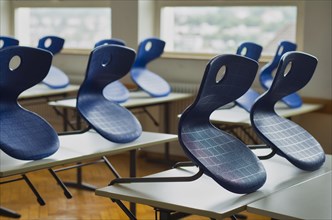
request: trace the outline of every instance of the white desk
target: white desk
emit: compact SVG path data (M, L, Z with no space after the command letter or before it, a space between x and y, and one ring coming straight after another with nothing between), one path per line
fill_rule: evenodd
M332 189L332 176L331 172L329 172L310 180L298 184L286 189L273 194L265 198L252 203L247 206L247 211L254 213L271 217L277 219L315 219L324 220L322 219L331 220L332 218Z
M42 169L49 169L59 165L65 165L71 163L76 163L98 158L99 159L104 156L118 154L124 152L130 151L130 176L136 176L136 150L146 147L152 146L156 144L169 142L177 140L177 135L165 134L149 132L143 132L141 136L133 142L121 144L111 142L104 138L94 131L92 130L83 134L67 135L60 136L60 147L57 152L49 157L42 159L43 160L29 161L18 160L9 156L0 150L0 178L30 172ZM0 213L7 215L18 217L20 214L7 210L0 206ZM77 184L79 186L83 186L83 185L79 176ZM38 200L42 200L38 192L34 192ZM135 213L135 206L131 204L131 210Z
M49 157L42 159L43 160L29 161L18 160L9 156L0 150L0 178L18 174L21 174L47 168L51 168L59 165L63 165L80 162L86 160L99 158L106 155L113 155L154 145L156 144L168 142L177 140L177 135L165 134L149 132L143 132L139 138L133 142L121 144L111 142L105 139L94 131L90 131L82 134L68 135L59 136L60 140L60 147L57 152Z
M216 219L223 219L246 209L246 205L268 196L278 191L286 189L297 184L311 179L331 171L331 156L327 156L327 160L321 169L313 172L305 172L295 167L284 159L278 156L274 157L263 162L265 168L267 172L267 181L263 187L257 191L253 193L245 195L231 193L223 188L210 178L204 175L197 180L191 182L161 183L141 183L119 184L106 187L96 190L96 195L106 197L117 200L121 200L143 204L167 210L194 214ZM192 175L197 172L197 168L190 168L174 169L152 175L157 177L166 176L177 176Z
M65 98L69 93L73 93L78 91L79 87L78 85L69 85L63 88L55 89L50 88L47 86L43 84L38 84L20 94L19 99L21 100L25 100L43 98L47 98L56 96L60 96L63 98Z
M211 122L216 123L232 123L237 124L250 125L251 124L250 119L250 115L247 111L237 105L229 109L223 109L217 110L212 113L210 117ZM278 114L283 117L290 117L299 115L315 111L323 107L322 105L318 104L311 104L303 103L302 107L296 108L290 108L279 102L276 106L275 109Z
M172 102L192 97L192 94L188 93L171 93L167 96L163 97L152 97L150 96L146 93L142 91L139 91L135 92L130 92L130 94L129 99L125 102L121 103L121 105L129 109L134 108L147 107L147 106L163 104L165 103ZM55 101L49 102L49 105L58 107L67 108L76 108L76 99L74 98L72 99L59 100Z

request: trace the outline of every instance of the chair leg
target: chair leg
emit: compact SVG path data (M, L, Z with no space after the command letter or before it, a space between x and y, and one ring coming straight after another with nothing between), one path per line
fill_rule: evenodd
M60 186L63 190L64 191L64 195L69 199L72 198L72 195L66 186L62 181L57 175L53 169L48 169L49 171Z
M23 178L30 188L35 195L39 204L42 206L46 204L45 202L40 195L36 189L33 185L31 181L29 179L25 174L22 174L22 176Z
M20 218L21 216L21 215L11 210L5 208L1 206L0 207L0 216L3 216L13 218Z

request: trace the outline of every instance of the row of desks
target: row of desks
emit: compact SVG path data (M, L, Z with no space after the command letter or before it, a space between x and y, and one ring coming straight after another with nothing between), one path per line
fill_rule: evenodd
M267 180L264 186L256 192L244 195L232 193L224 189L208 176L204 175L195 181L187 182L132 183L126 184L117 184L96 190L96 195L110 198L113 200L122 200L147 205L158 208L162 212L164 217L171 219L169 213L173 212L188 213L208 217L212 219L223 219L244 210L278 219L332 219L331 208L331 155L328 155L325 164L319 170L312 172L303 171L295 167L283 158L276 156L268 160L262 161L267 173ZM195 167L184 167L166 171L152 175L151 177L163 177L188 176L197 173L198 169Z

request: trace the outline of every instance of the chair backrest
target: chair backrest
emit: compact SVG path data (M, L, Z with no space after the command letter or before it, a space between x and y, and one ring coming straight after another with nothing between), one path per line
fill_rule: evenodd
M138 87L148 93L150 96L155 97L167 96L171 92L171 88L167 81L161 77L157 74L147 69L147 64L153 60L161 56L164 50L165 45L164 41L158 38L147 38L139 44L137 55L135 62L131 71L131 77L134 82L138 85Z
M63 48L64 42L66 41L62 38L57 36L45 36L39 40L38 45L37 47L43 49L50 51L53 55L55 55L60 52Z
M282 41L278 46L276 53L272 61L264 66L263 66L259 75L259 79L260 83L264 89L268 89L272 83L273 79L273 74L277 68L280 60L283 55L287 52L294 51L296 50L297 45L291 42L286 41ZM282 99L281 101L285 103L288 107L293 108L300 107L302 104L302 100L300 96L296 93L292 93Z
M241 55L252 59L258 62L259 59L263 48L259 45L255 43L251 42L243 42L238 48L236 53L237 55ZM248 112L250 112L252 106L255 100L259 97L259 93L257 92L253 89L249 88L248 91L235 101L237 105L238 105L244 109Z
M110 38L112 39L104 39L99 41L95 43L94 48L98 47L99 46L112 44L117 45L125 46L125 41L124 41L120 39Z
M53 89L63 88L69 85L70 83L69 77L61 70L55 66L51 66L50 70L46 77L43 79L42 83ZM43 49L50 51L53 55L53 56L60 52L62 50L65 40L62 38L55 36L46 36L42 38L41 38L38 43L38 48Z
M105 86L103 90L103 94L106 99L120 103L122 103L128 100L130 95L130 93L128 89L118 80L112 82L106 86ZM98 41L95 45L95 48L99 46L108 45L118 45L125 46L125 41L118 39L113 38L111 39L106 39Z
M311 78L315 70L317 63L317 59L311 55L300 52L287 52L281 59L273 81L269 89L257 99L252 108L250 116L252 126L260 138L270 147L276 150L278 154L284 157L297 167L304 170L316 170L325 162L325 154L319 143L304 129L290 120L282 117L277 114L274 109L275 104L281 99L286 96L297 91L305 86Z
M59 147L59 142L57 134L50 124L37 114L25 109L17 103L19 94L40 82L46 75L51 65L52 59L52 54L47 51L35 48L14 46L5 48L0 51L0 122L0 148L7 154L15 158L23 160L37 160L51 155L57 151Z
M110 83L120 79L128 73L135 59L135 51L127 47L115 45L104 45L96 48L91 52L85 78L79 90L77 100L77 107L81 115L88 123L88 124L100 134L107 139L114 142L123 143L133 141L141 135L142 129L140 123L132 113L117 103L106 99L103 95L103 88Z
M235 193L250 193L255 191L261 187L266 181L266 172L261 162L245 144L235 137L217 128L210 123L209 118L212 112L218 108L227 104L237 99L247 91L254 79L258 68L258 63L246 57L235 55L222 55L214 58L208 63L196 98L192 105L187 108L182 114L179 123L179 127L178 134L180 143L188 157L209 176L222 186L228 190ZM226 70L222 79L218 81L219 70L225 67Z
M10 37L4 36L0 36L0 49L7 48L5 47L11 46L15 46L19 45L19 41L17 39Z

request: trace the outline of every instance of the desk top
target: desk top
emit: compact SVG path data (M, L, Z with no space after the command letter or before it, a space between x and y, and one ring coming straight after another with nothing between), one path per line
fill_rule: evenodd
M102 188L96 191L96 195L153 206L160 208L199 215L217 219L222 219L231 215L242 211L246 209L246 205L265 197L273 193L313 178L328 172L331 170L331 156L327 156L327 160L322 168L313 172L302 171L291 164L286 160L276 155L271 159L262 161L267 172L267 181L263 187L254 193L244 195L231 193L220 186L212 179L205 175L194 181L190 182L135 183L127 184L118 184ZM192 175L197 172L197 168L193 167L188 167L184 168L172 169L167 171L152 175L162 177L179 176Z
M262 215L268 216L275 219L332 219L332 213L331 209L332 205L332 187L331 183L332 179L332 173L328 172L311 180L309 180L276 193L248 205L246 209L250 212Z
M219 123L224 122L228 123L245 124L250 125L250 115L247 111L237 105L229 109L222 109L214 111L210 117L211 122L214 123ZM281 116L285 117L289 117L307 113L312 112L319 109L323 107L322 105L318 104L310 104L304 103L301 107L297 108L290 108L286 106L282 103L278 102L275 108L276 112Z
M45 97L50 96L59 95L63 95L67 94L71 92L77 92L79 88L79 86L77 85L69 85L64 88L54 89L50 88L47 86L43 84L38 84L23 92L19 97L19 99L28 99Z
M130 94L129 99L125 102L120 104L123 106L127 108L132 108L146 106L159 104L171 102L180 100L188 98L193 96L192 94L188 93L171 93L167 96L161 97L152 97L150 96L146 93L142 91L139 91L135 92L130 92ZM66 108L76 108L76 99L63 99L65 100L61 100L49 102L49 105Z
M116 154L127 151L152 146L156 144L169 142L177 140L177 135L148 132L143 132L141 136L135 141L128 143L120 144L108 141L94 131L91 131L80 134L59 136L60 140L60 147L57 152L49 157L42 159L43 160L29 161L18 160L9 156L0 150L0 177L4 177L52 167L59 165L62 165L70 163L81 162L84 160L98 158L102 156Z

